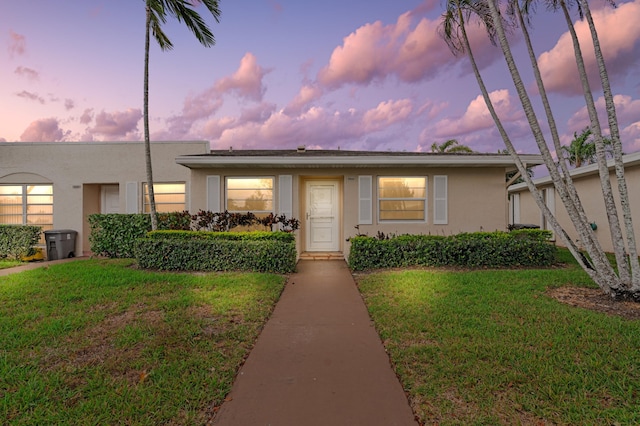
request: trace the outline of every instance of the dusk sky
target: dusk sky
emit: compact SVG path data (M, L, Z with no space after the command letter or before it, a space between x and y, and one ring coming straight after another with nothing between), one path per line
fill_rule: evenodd
M163 53L152 40L150 75L150 111L152 140L208 140L213 149L291 149L303 144L310 148L391 151L430 151L431 144L453 138L479 152L496 152L504 147L485 106L465 56L454 56L436 32L444 6L440 1L402 0L389 1L331 0L320 2L294 0L221 0L222 19L218 25L201 5L198 10L210 25L216 37L216 45L205 49L182 24L170 20L164 28L175 48ZM31 0L0 2L0 141L142 141L144 33L145 15L143 0ZM603 0L591 1L614 92L625 153L640 151L640 0L620 2L614 10ZM563 140L565 144L589 124L569 36L561 15L548 13L541 6L533 19L532 37ZM509 134L520 152L538 153L499 49L491 45L481 26L468 27L486 82ZM605 110L586 22L577 22L596 100ZM521 69L529 88L535 87L528 63L521 60ZM511 41L520 59L526 60L525 46L517 36Z

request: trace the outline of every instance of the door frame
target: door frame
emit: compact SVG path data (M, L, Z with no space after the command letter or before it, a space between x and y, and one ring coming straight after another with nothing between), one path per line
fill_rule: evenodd
M321 177L316 178L310 178L304 179L302 187L304 191L303 197L301 197L301 204L302 218L304 226L304 251L309 252L340 252L343 246L341 237L343 225L342 210L342 191L343 179L340 177ZM324 249L312 249L310 246L310 224L308 217L310 211L309 198L310 186L314 184L330 184L335 185L336 190L334 196L333 202L335 203L335 213L333 227L333 232L335 232L335 237L334 248L330 250Z

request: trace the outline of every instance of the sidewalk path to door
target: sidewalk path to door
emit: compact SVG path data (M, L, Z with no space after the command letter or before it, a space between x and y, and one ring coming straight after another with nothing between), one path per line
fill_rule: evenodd
M229 396L214 418L213 424L217 426L249 426L253 425L292 426L300 425L399 426L417 425L402 387L392 369L387 355L347 266L343 260L320 261L302 260L298 264L296 273L292 274L281 297L235 381Z

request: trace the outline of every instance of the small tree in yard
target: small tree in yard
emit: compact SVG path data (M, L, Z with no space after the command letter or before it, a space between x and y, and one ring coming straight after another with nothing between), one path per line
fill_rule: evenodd
M529 0L511 0L507 6L507 17L503 15L496 0L448 0L442 18L440 33L454 53L463 52L467 54L487 107L509 152L534 199L548 222L582 267L604 292L615 298L628 298L640 301L640 270L622 158L622 151L612 95L597 35L586 0L578 0L579 14L586 16L590 27L606 101L619 192L624 218L626 233L626 247L619 219L608 172L605 144L588 80L580 47L565 0L551 0L546 5L562 10L573 41L576 59L591 123L590 129L594 135L595 156L599 171L603 197L607 212L617 264L617 271L613 268L589 224L581 202L571 178L566 159L561 158L555 163L531 101L512 54L505 30L512 25L519 27L523 35L551 134L554 149L558 154L563 152L554 118L541 76L527 27L529 14L535 3ZM492 42L498 41L535 140L559 196L586 250L588 257L580 251L545 204L541 193L534 184L498 116L478 68L464 26L473 18L484 25Z
M215 20L219 23L220 11L217 0L145 0L146 15L145 38L144 83L144 97L143 114L145 145L145 156L147 183L150 203L152 230L157 230L156 206L153 182L150 142L149 119L149 57L150 35L152 34L162 51L172 49L173 45L162 29L162 24L166 23L167 16L173 17L186 25L202 45L208 47L215 44L215 39L213 34L202 18L193 8L199 4L204 4Z

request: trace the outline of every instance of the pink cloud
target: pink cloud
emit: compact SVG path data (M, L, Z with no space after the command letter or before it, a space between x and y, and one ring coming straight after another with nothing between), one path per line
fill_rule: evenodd
M411 101L407 99L403 99L395 101L389 100L389 101L379 103L377 107L364 113L362 120L364 129L368 132L381 130L394 124L405 121L410 115L413 109L413 105Z
M319 87L315 85L311 84L307 84L302 86L299 92L293 100L289 103L285 109L285 112L289 114L293 113L294 114L299 113L308 105L312 102L320 98L323 94L323 90Z
M629 72L630 68L640 55L640 28L637 24L637 19L640 14L640 0L632 2L619 4L617 8L606 7L591 11L596 25L599 30L598 34L610 77L617 77L622 78ZM572 42L569 34L565 33L560 38L557 43L550 51L542 53L538 59L543 79L547 90L571 95L582 94L582 88L578 76ZM596 90L600 87L599 76L592 45L589 29L586 21L577 21L575 25L592 89Z
M623 149L625 153L640 152L640 120L622 129L621 134L621 138L623 141Z
M16 96L29 100L38 102L41 104L45 104L45 99L38 95L38 94L22 90L24 91L17 93L16 92Z
M389 62L388 58L394 49L395 40L391 37L395 32L395 25L384 26L381 21L369 23L359 28L348 36L343 39L343 45L335 48L327 66L319 71L318 80L327 87L336 88L346 83L367 84L377 78L383 78L389 72L387 68Z
M281 110L272 112L267 116L263 115L261 120L248 120L249 114L243 114L244 119L229 118L218 120L210 120L204 128L212 138L212 146L224 149L230 146L239 149L246 149L268 146L274 148L293 148L303 143L308 146L331 148L341 147L347 149L363 148L360 138L384 132L394 126L399 126L412 118L413 106L411 100L404 100L382 102L374 108L366 111L359 111L352 109L345 111L330 111L321 107L313 106L298 115L290 115ZM371 145L365 148L373 149Z
M640 148L640 134L637 133L640 128L640 100L632 98L626 95L615 95L614 102L624 150L632 152ZM572 115L568 121L568 127L571 132L579 132L590 125L589 115L585 106ZM609 134L605 102L603 97L596 99L596 107L600 124L605 134ZM572 137L567 140L572 140Z
M430 129L421 136L421 141L434 136L439 137L448 137L452 135L462 135L486 129L494 128L495 124L489 112L482 96L478 95L475 99L470 102L465 112L461 117L452 119L445 119L438 122L434 129ZM513 104L508 90L504 89L494 91L489 94L490 98L499 117L504 123L521 120L524 116L518 104Z
M62 141L68 132L64 132L59 126L59 121L55 118L48 118L34 121L29 125L21 135L20 140L24 142L53 142Z
M87 133L94 135L99 135L111 140L115 140L138 139L138 123L142 117L140 109L129 108L125 111L119 112L118 111L110 113L103 111L96 115L95 120L95 126L88 128Z
M89 124L93 119L93 109L89 108L90 109L85 109L79 120L81 124Z
M166 120L168 127L167 131L157 136L163 139L181 139L188 136L195 122L201 119L205 119L216 113L223 104L223 100L213 88L209 88L201 93L188 96L183 103L183 108L181 114L170 117Z
M384 25L379 21L362 26L345 38L342 45L335 48L327 65L318 72L317 80L327 88L335 89L349 83L363 85L392 76L397 77L401 82L412 83L433 78L441 73L442 69L452 65L458 60L450 51L444 41L439 36L436 30L441 21L422 18L414 27L413 22L420 9L402 14L394 24ZM479 66L484 67L499 57L499 50L492 47L483 29L478 26L470 26L469 32L474 41L474 48L479 58ZM433 6L428 1L422 9L428 9Z
M246 53L244 57L241 59L240 66L236 72L231 76L220 79L214 86L215 90L222 94L230 92L235 92L240 96L248 99L260 101L264 95L265 89L262 82L263 77L270 71L258 66L256 57L251 53Z
M26 51L26 40L25 36L14 32L10 29L9 34L9 42L8 49L10 57L14 58L12 57L23 55Z
M26 78L31 81L33 81L38 80L39 76L39 73L35 70L27 67L19 66L14 70L15 74Z
M64 102L64 106L66 110L70 110L74 108L75 107L75 103L72 99L67 98Z

